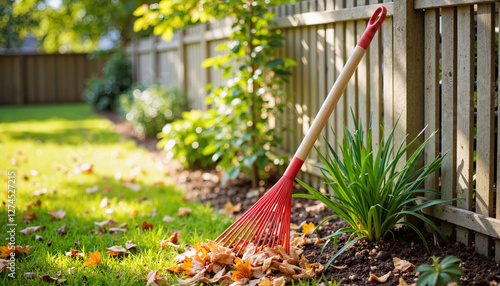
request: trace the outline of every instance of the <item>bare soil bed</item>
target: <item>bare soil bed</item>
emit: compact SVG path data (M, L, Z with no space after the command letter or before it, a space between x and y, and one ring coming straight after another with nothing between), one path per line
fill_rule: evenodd
M426 263L430 263L429 259L432 255L443 258L449 255L454 255L463 261L461 266L465 272L466 276L462 278L463 285L496 285L500 280L500 265L492 259L478 254L473 247L466 247L463 243L453 242L449 244L442 241L438 241L430 234L422 230L425 236L431 252L428 252L419 237L410 229L405 227L393 230L394 236L389 235L384 241L376 242L360 241L356 243L339 256L333 264L338 268L330 267L325 274L328 279L343 280L342 285L377 285L381 283L368 281L371 272L379 277L392 271L391 275L384 285L399 285L400 276L410 285L416 281L417 276L411 272L399 273L394 271L393 257L406 260L417 266ZM235 215L240 215L257 201L259 197L277 181L278 176L273 176L257 190L252 190L250 182L242 177L223 186L219 182L217 173L213 170L184 170L177 162L168 162L171 177L176 181L178 185L184 187L192 197L204 203L208 203L213 207L222 211L229 200L234 206L241 202L241 211ZM311 222L317 225L326 217L330 216L334 213L318 201L294 198L292 202L292 222L298 224L304 221ZM162 156L156 148L157 138L141 137L127 124L122 122L115 113L100 113L116 124L118 131L127 135L139 144L144 146L157 156ZM335 254L333 243L329 243L321 255L321 247L310 245L306 247L304 254L308 255L314 252L314 256L308 258L312 263L317 262L325 263ZM337 220L330 220L321 227L317 233L319 237L325 236L344 226L344 222ZM294 193L305 192L297 183L294 187ZM339 249L346 241L348 236L344 236L339 239Z

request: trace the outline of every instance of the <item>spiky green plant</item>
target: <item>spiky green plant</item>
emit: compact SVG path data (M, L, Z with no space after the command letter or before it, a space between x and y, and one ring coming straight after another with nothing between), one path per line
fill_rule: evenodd
M317 279L316 275L312 280L310 279L305 278L296 281L292 280L292 286L298 285L301 286L314 286L318 285L333 286L341 286L342 280L338 281L332 279L329 281L323 273L321 277L322 278Z
M445 258L439 264L439 258L433 256L429 258L433 261L433 265L423 264L417 267L414 271L414 273L422 272L421 273L417 282L417 286L424 286L428 285L433 286L443 286L447 284L444 282L450 282L455 281L459 285L461 285L460 276L464 276L465 274L463 270L460 266L455 263L461 263L461 260L454 256L449 256Z
M355 129L353 134L344 124L345 135L341 143L337 141L340 152L336 152L331 144L327 140L323 151L316 149L324 166L320 168L325 181L334 191L330 194L324 194L299 181L311 194L298 194L294 197L302 197L320 200L333 210L336 214L323 220L318 227L331 218L339 217L346 221L349 225L326 237L328 242L333 239L336 249L338 236L345 233L351 233L347 244L330 259L326 267L341 253L359 239L366 239L370 241L376 241L386 236L395 225L405 225L413 229L420 237L427 248L425 238L415 225L402 219L409 215L428 223L433 232L439 234L446 239L436 225L422 214L421 210L427 207L450 201L450 199L439 199L428 201L420 194L427 193L439 195L439 191L417 189L426 177L440 168L443 157L437 157L427 166L417 167L419 160L430 137L421 144L406 162L400 162L408 150L416 141L418 136L407 145L404 139L397 148L393 142L395 126L385 140L381 139L379 150L372 150L372 133L371 120L367 133L352 114ZM381 138L385 138L383 129ZM425 200L421 204L418 200Z

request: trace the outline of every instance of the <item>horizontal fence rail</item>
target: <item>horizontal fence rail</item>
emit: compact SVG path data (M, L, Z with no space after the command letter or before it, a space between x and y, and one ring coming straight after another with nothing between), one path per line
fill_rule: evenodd
M362 1L347 0L343 1L308 1L271 8L276 14L275 20L285 39L277 55L294 59L299 64L291 69L292 76L285 88L293 97L288 102L283 115L272 123L275 128L285 127L293 131L285 134L278 151L284 154L293 154L366 26L366 21L380 4L387 6L388 14L381 30L375 37L323 132L324 139L334 144L334 132L342 137L344 123L352 130L351 109L366 127L371 116L374 129L374 147L377 148L382 135L380 125L389 131L398 119L395 142L416 137L426 125L425 138L438 131L428 144L424 156L424 164L446 153L441 170L425 180L424 188L441 190L443 198L460 198L452 203L431 208L425 213L440 220L443 232L469 246L474 245L480 253L500 259L500 210L497 206L500 196L496 189L500 178L498 164L500 150L498 146L498 79L495 75L498 71L496 45L498 46L498 1L476 0L426 0ZM220 53L215 48L226 41L231 32L232 19L228 18L216 22L194 26L177 32L169 43L154 37L136 41L127 47L128 54L133 63L135 80L147 84L157 80L167 85L178 84L188 92L192 108L205 110L206 84L211 83L215 86L225 83L219 70L201 68L201 62ZM318 156L312 151L300 178L317 188L326 188L317 169Z
M0 105L23 104L35 104L56 103L79 102L84 101L83 94L86 80L92 76L100 74L104 63L104 59L92 59L86 54L0 54Z

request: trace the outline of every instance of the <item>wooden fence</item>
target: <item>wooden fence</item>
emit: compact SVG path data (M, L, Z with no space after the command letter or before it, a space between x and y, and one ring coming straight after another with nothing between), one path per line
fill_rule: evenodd
M429 209L427 213L442 221L441 226L445 233L489 256L494 256L500 262L500 210L496 202L500 201L500 193L496 191L499 175L498 119L495 115L498 104L498 85L495 75L498 71L495 46L498 42L498 1L484 0L398 0L391 1L369 0L320 1L316 0L275 7L276 21L286 39L279 56L292 58L299 64L291 70L293 75L286 87L287 91L295 95L282 116L273 123L278 127L286 126L295 132L286 134L279 151L290 155L294 153L329 90L366 26L366 21L380 4L387 6L388 14L381 31L377 33L368 51L330 119L331 128L325 128L324 133L327 140L333 140L333 131L342 135L343 122L352 127L350 108L366 125L371 114L374 127L382 125L390 129L399 117L399 123L396 132L396 141L415 137L427 125L425 137L437 130L425 153L425 163L447 152L440 172L425 181L425 188L441 189L443 198L462 198L450 204ZM226 41L230 31L231 18L212 23L199 25L177 32L171 42L164 42L155 37L134 42L126 48L134 67L133 72L135 79L146 84L158 79L166 85L178 84L187 91L193 108L206 109L204 86L209 82L215 85L224 82L219 71L201 68L201 62L206 58L216 55L215 46ZM316 167L318 156L312 152L301 177L317 187L323 187ZM374 143L376 148L382 135L379 128L374 128Z
M0 54L0 105L19 104L65 103L68 102L80 102L84 101L83 94L86 80L92 76L100 74L105 60L101 58L96 58L90 59L88 54L8 54L4 55Z

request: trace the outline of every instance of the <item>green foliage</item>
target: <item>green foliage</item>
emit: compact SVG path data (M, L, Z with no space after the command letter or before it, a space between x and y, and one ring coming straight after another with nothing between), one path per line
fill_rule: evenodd
M321 168L325 181L333 190L333 194L323 194L300 182L311 194L294 196L321 200L337 214L324 220L320 225L332 217L339 217L345 220L349 225L326 237L329 240L333 239L336 247L338 235L345 233L351 233L348 243L329 260L327 267L345 249L359 239L378 240L386 236L396 224L405 225L413 229L421 238L427 248L426 240L416 226L409 222L402 220L407 216L413 216L429 224L434 233L439 234L446 239L436 225L422 214L421 210L427 207L450 201L445 199L439 199L428 201L419 194L426 193L439 195L438 191L422 189L417 189L426 177L440 168L443 157L438 157L427 166L416 168L428 139L419 146L406 162L400 162L407 151L415 142L418 136L405 146L405 139L397 147L392 143L396 124L386 139L381 141L379 151L372 150L372 130L371 123L366 134L361 123L358 124L353 114L355 129L353 134L345 126L345 136L339 144L339 153L335 152L332 146L328 141L323 153L317 150L319 156L325 167ZM386 138L382 133L381 138ZM424 200L423 204L418 202Z
M173 120L181 117L183 111L187 109L187 98L184 92L177 86L166 88L159 83L155 83L147 88L135 88L120 96L120 114L133 126L135 130L141 134L154 135L161 131L165 124L173 121Z
M35 36L43 50L50 53L60 51L89 52L99 48L99 40L104 36L115 41L115 43L126 42L131 38L131 25L134 19L133 12L138 5L151 1L133 0L95 1L91 0L61 0L59 5L54 5L59 1L33 0L14 1L13 17L24 20L17 26L20 36L31 35Z
M23 40L20 36L20 29L22 26L33 25L35 24L31 19L17 16L14 15L13 11L14 3L16 2L7 0L8 1L0 1L0 31L2 31L0 34L0 48L18 48L23 44Z
M417 267L414 271L414 273L421 272L419 278L417 282L417 286L443 286L447 285L447 283L455 281L459 285L461 285L460 276L464 276L465 274L463 270L460 266L455 263L461 263L461 260L454 256L449 256L445 258L439 264L439 258L433 256L429 259L432 259L434 265L423 264Z
M118 103L118 99L121 94L130 89L132 84L131 65L126 55L123 51L119 51L114 53L105 65L103 69L103 75L101 78L93 77L87 81L87 86L84 92L84 95L90 105L97 110L111 110L116 108Z
M333 280L333 279L329 281L325 276L323 273L320 279L317 279L316 275L312 280L304 278L305 279L294 281L295 280L290 281L292 282L292 286L295 286L296 282L297 282L299 286L314 286L318 285L333 286L341 286L342 280L338 281Z
M219 133L218 140L218 150L221 154L219 164L226 171L221 182L236 178L242 170L250 170L254 185L258 179L258 169L262 170L273 157L272 151L281 141L277 131L271 128L269 118L278 116L283 107L273 101L287 98L287 93L282 87L290 73L287 68L296 64L293 60L276 58L275 53L277 48L282 46L283 37L280 30L269 31L269 27L273 25L274 13L268 12L268 4L264 1L252 1L247 3L239 1L230 1L234 6L233 15L239 20L233 24L234 31L230 37L230 42L220 45L217 49L227 52L223 55L205 60L201 66L206 67L212 66L223 70L223 77L228 79L226 84L213 89L207 100L207 104L214 104L217 112L223 119L225 123Z
M213 113L205 112L198 110L193 110L182 113L182 119L177 120L164 126L162 132L158 135L161 139L158 144L158 147L164 149L167 153L167 158L176 158L186 167L204 167L213 166L214 162L212 158L215 152L215 136L213 127L216 123L217 118L214 117Z

